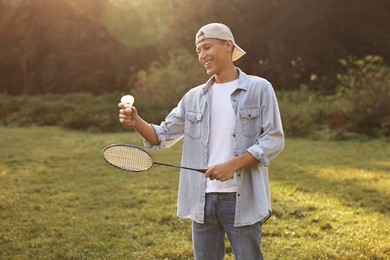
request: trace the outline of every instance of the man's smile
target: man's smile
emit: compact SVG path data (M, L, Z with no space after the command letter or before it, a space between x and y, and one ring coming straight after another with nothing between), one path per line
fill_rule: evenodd
M209 68L213 60L209 60L204 62L204 66L207 70L208 66Z

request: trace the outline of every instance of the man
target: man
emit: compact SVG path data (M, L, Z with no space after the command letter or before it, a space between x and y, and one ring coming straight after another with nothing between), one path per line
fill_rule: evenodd
M262 259L261 246L261 225L271 216L271 203L267 168L271 160L280 154L284 147L284 137L277 100L273 88L269 82L259 77L246 75L232 63L246 53L237 45L229 28L225 25L218 23L212 23L204 26L197 32L195 44L199 60L211 78L205 83L188 91L177 105L160 125L152 125L146 122L139 116L135 107L128 112L123 104L119 104L120 110L119 119L122 124L134 127L145 139L145 147L153 149L170 147L184 136L182 160L182 166L208 169L205 174L182 169L180 175L178 198L178 217L191 219L195 259L223 259L225 252L224 238L227 233L236 259Z

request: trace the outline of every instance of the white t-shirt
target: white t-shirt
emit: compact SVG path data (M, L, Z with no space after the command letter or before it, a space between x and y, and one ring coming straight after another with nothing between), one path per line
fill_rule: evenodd
M208 165L209 167L217 164L226 162L233 158L232 149L232 135L236 119L236 116L233 110L231 99L231 95L235 90L239 81L235 80L230 82L220 84L214 83L211 88L212 99L211 106L210 135L208 147ZM237 192L237 183L236 174L234 174L232 179L225 181L212 180L207 179L206 193L217 192Z

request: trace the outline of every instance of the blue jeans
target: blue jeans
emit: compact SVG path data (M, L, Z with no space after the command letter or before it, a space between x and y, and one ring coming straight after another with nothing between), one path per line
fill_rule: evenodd
M261 248L261 229L262 227L260 222L251 225L239 227L234 227L236 197L236 193L206 193L205 217L204 224L192 222L192 233L195 259L200 260L216 260L223 259L225 254L225 245L224 240L226 232L236 259L239 260L263 259Z

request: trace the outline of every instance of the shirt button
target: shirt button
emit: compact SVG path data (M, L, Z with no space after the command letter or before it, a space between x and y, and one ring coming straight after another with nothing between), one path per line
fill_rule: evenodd
M237 194L237 197L241 196L239 195L241 194Z
M239 177L241 177L241 174L236 175Z

